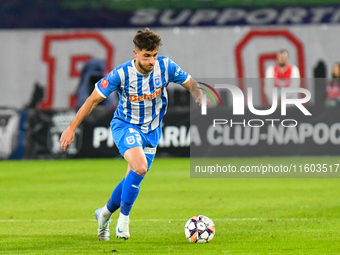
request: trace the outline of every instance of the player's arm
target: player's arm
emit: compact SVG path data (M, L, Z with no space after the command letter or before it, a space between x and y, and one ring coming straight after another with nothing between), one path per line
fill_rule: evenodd
M201 106L201 90L197 87L199 87L197 83L194 79L190 77L190 79L181 85L185 88L190 92L192 96L195 100L195 102ZM208 98L207 100L207 105L211 104L210 103L210 101Z
M100 102L104 100L104 98L94 89L92 93L78 111L75 117L71 123L61 136L60 141L62 150L65 151L68 145L69 145L73 142L76 129L87 115L89 115L92 111Z
M174 83L180 84L190 92L192 96L195 100L195 102L201 106L202 100L201 90L200 90L198 85L196 81L188 74L181 69L176 63L169 59L168 65L169 69L169 81L172 82L176 82ZM206 102L208 106L210 103L210 101L207 97L207 101Z

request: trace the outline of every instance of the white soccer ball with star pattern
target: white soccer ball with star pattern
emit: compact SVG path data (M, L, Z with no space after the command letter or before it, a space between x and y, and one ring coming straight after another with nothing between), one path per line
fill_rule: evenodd
M201 215L197 215L190 218L185 225L184 232L185 230L185 235L188 241L194 243L206 243L210 242L213 238L215 234L215 227L213 221L209 218L205 216Z

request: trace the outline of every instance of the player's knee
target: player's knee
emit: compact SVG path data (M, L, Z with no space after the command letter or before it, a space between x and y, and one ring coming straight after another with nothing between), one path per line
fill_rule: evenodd
M145 175L147 172L147 163L145 162L146 163L141 163L136 166L136 167L132 170L136 173L140 175Z

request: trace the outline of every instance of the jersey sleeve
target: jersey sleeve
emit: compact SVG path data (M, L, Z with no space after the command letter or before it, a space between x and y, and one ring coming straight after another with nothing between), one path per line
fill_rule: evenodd
M118 71L115 69L114 69L105 77L104 77L98 81L95 85L95 88L98 93L104 98L106 98L114 91L118 89L121 84L121 80Z
M168 66L169 82L172 82L180 84L184 84L185 83L189 80L191 76L187 73L182 70L177 64L170 59L169 58Z

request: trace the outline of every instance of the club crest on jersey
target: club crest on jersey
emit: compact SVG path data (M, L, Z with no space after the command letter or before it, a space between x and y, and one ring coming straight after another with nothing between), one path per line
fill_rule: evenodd
M161 86L160 79L158 76L156 79L155 77L155 86L157 87Z
M103 79L100 84L101 87L103 88L107 88L108 86L108 80L104 79Z
M130 145L134 144L135 143L135 139L134 136L130 136L126 138L127 143Z
M142 96L134 95L130 95L129 100L132 102L137 102L135 101L139 102L143 101L147 99L151 100L155 98L163 92L163 89L160 89L154 92L155 93L149 94L150 95L145 94Z

